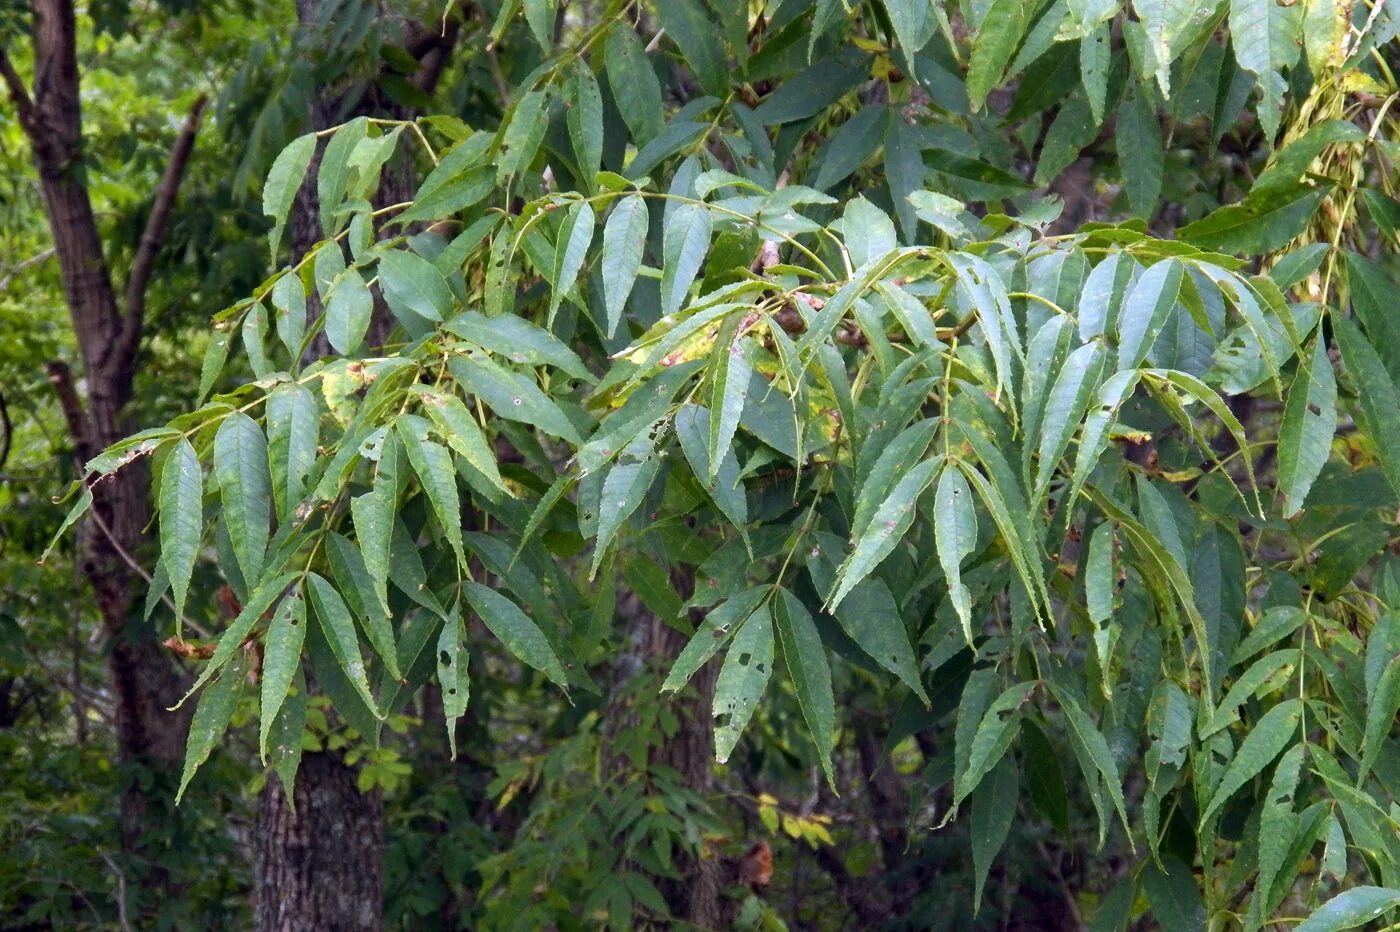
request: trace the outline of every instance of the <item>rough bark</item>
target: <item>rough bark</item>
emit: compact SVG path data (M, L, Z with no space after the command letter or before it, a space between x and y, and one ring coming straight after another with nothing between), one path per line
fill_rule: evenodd
M159 188L128 289L128 308L120 309L88 191L82 157L82 121L74 7L65 0L35 0L33 40L35 77L32 95L1 49L0 71L30 143L82 365L87 398L80 399L64 364L49 367L81 463L132 431L128 413L143 322L146 286L196 133L203 101L191 112ZM182 676L158 645L154 630L133 612L133 602L143 580L134 555L140 552L150 514L147 472L133 465L93 486L93 507L79 538L79 566L92 588L111 646L108 658L116 701L116 732L122 762L167 771L181 760L189 713L166 712L182 692ZM147 805L134 781L122 805L123 842L129 850L137 846Z
M670 702L679 724L675 734L652 745L648 763L677 771L686 787L703 796L713 791L713 725L712 708L718 664L712 660L695 673L686 689ZM725 928L732 917L733 902L722 897L724 889L737 880L734 862L714 854L705 857L677 854L676 864L681 880L663 885L663 891L675 915L703 929ZM619 607L624 618L631 615L641 658L654 673L664 674L689 638L643 607L630 593ZM691 573L679 570L672 573L672 584L684 599L693 593L694 581ZM697 626L703 619L703 612L692 612L692 620Z
M297 778L293 809L289 807L280 782L270 778L261 799L255 845L256 927L269 932L302 932L306 930L374 930L380 927L383 837L379 793L361 794L356 786L354 773L337 754L320 752L304 755Z

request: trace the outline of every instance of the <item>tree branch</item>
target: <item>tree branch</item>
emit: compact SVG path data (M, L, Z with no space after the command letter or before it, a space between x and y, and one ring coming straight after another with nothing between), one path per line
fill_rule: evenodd
M16 105L21 125L29 132L33 117L34 110L33 103L22 79L15 69L4 48L0 46L0 75Z
M77 450L79 461L84 463L96 452L92 447L86 413L74 385L71 368L66 362L58 360L47 363L48 378L54 387L60 403L60 407Z
M202 94L195 101L186 118L158 187L154 203L139 243L128 280L124 315L114 358L123 359L134 355L143 325L147 287L185 169L192 152L201 117L207 103L207 97Z

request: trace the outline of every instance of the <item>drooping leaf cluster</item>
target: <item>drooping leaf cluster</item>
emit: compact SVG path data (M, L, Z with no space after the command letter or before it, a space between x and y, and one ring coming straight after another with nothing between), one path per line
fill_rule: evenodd
M1400 705L1400 566L1387 556L1400 489L1400 367L1387 304L1392 272L1351 247L1359 228L1395 236L1393 81L1378 61L1398 22L1384 7L1320 2L992 3L771 3L756 17L747 5L666 0L648 36L617 10L559 35L552 3L504 4L498 24L522 12L544 55L494 126L360 119L294 140L274 160L262 193L274 258L301 185L318 193L323 241L218 316L199 394L207 396L238 345L255 378L91 461L90 482L149 454L157 477L161 559L150 605L168 589L181 615L196 562L209 546L242 606L201 668L185 781L218 744L246 682L244 644L260 643L260 751L286 781L295 773L307 708L305 667L341 716L367 737L430 677L440 685L450 740L469 703L467 622L477 618L506 652L571 696L598 690L590 672L621 588L691 635L661 690L683 692L707 661L719 664L712 705L717 761L730 759L776 684L792 691L827 781L844 731L841 691L853 675L881 682L909 732L950 721L951 742L930 778L951 788L946 819L970 809L979 895L1021 797L1056 828L1066 820L1066 784L1083 786L1103 841L1120 833L1142 860L1099 910L1104 928L1124 927L1140 889L1162 926L1193 929L1228 911L1252 929L1274 917L1305 870L1341 879L1358 858L1373 881L1332 899L1301 928L1353 928L1400 900L1395 714ZM1037 195L1113 122L1127 208L1150 219L1167 178L1170 135L1204 114L1212 146L1256 91L1258 124L1277 147L1246 196L1159 237L1143 220L1061 227L1057 200ZM384 165L414 159L424 174L412 203L371 206ZM1014 165L993 148L994 120L1025 128L1035 165ZM396 329L388 346L366 346L372 317L387 310ZM693 574L693 593L675 594L673 572ZM319 335L335 353L310 359Z

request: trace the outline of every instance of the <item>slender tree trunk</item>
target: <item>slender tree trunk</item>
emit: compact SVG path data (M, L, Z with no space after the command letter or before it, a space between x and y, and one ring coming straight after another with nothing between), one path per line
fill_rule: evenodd
M87 188L82 156L82 130L74 7L65 0L38 0L33 4L35 77L33 97L1 48L0 73L17 110L21 127L30 141L82 365L87 399L80 399L67 365L53 362L48 368L81 463L132 432L128 412L143 321L146 286L194 139L203 102L192 111L163 178L133 265L124 314L119 306ZM108 660L115 695L117 742L122 763L170 772L182 757L189 712L166 712L182 693L182 676L158 644L154 629L133 608L143 582L137 561L150 515L147 472L137 462L92 487L93 506L79 537L79 567L91 586L111 645ZM122 835L127 850L136 849L145 822L147 801L134 780L122 800Z
M676 733L652 747L650 763L671 768L680 774L686 787L706 796L714 789L712 768L714 747L712 707L718 665L712 660L696 672L685 692L673 702L673 710L680 723ZM733 880L732 866L718 856L696 858L678 854L676 861L683 880L667 892L681 916L703 929L727 927L728 917L722 889ZM689 640L684 635L651 613L646 613L642 630L642 649L652 666L664 672Z

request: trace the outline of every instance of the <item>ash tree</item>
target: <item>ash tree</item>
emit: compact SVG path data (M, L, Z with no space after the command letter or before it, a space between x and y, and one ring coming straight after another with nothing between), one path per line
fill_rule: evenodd
M70 521L134 461L150 461L161 549L151 603L169 591L179 640L196 562L214 561L240 607L216 640L201 644L182 794L240 709L255 709L257 751L285 787L295 780L311 716L339 720L370 753L420 689L434 689L452 753L475 704L520 689L559 713L548 759L501 770L510 794L547 780L513 845L481 866L481 924L782 924L783 907L731 888L767 884L753 858L722 857L713 830L718 793L776 753L813 772L819 799L849 786L849 761L875 755L857 790L878 800L878 757L911 757L920 812L881 836L890 870L913 835L954 831L971 869L955 894L973 911L988 897L1019 812L1035 830L1104 869L1097 890L1064 888L1068 917L1094 927L1353 929L1400 907L1399 748L1400 565L1392 554L1400 483L1400 346L1395 329L1397 12L1385 3L1249 0L1170 2L609 2L598 7L506 2L475 24L483 56L512 48L495 117L355 118L295 137L272 162L261 192L275 274L215 316L196 408L90 459ZM828 865L852 915L871 923L932 913L910 888L873 896L840 864ZM315 243L287 260L289 218L301 190L319 202ZM825 824L759 798L757 817L824 842ZM382 173L408 163L421 180L404 200L377 199ZM618 701L621 661L661 669ZM890 732L871 741L857 716L874 707Z

